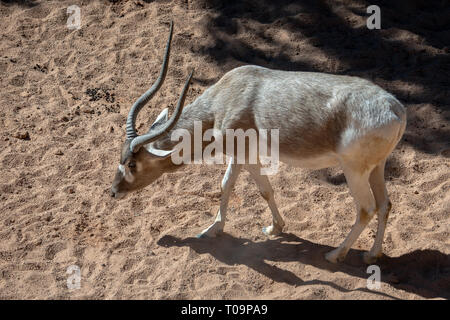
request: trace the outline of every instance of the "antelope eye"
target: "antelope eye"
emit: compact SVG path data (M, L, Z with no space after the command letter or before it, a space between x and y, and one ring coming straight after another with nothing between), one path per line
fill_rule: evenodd
M136 167L136 163L134 162L129 162L128 165L129 168L135 168Z

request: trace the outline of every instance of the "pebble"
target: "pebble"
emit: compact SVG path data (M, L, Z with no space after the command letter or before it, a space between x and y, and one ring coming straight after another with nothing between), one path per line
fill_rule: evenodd
M28 131L20 131L14 134L14 136L15 138L25 140L30 140L30 136Z

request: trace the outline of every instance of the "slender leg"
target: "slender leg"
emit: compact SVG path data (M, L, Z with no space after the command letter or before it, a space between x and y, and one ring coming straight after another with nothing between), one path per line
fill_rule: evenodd
M210 226L202 231L197 237L199 238L204 237L214 237L220 232L222 232L225 224L226 217L226 213L228 205L229 198L238 175L242 168L242 164L233 164L231 160L222 181L221 188L222 190L219 210L216 216L215 222Z
M261 165L247 165L246 168L250 173L250 174L255 181L257 185L262 196L267 202L272 214L272 225L263 228L263 232L267 235L279 235L282 231L285 224L277 208L274 198L274 192L272 188L269 180L266 175L261 175L260 173Z
M370 175L369 180L370 185L375 199L377 211L378 219L378 224L376 236L373 246L370 251L364 254L364 261L369 264L374 263L376 259L382 256L382 244L386 227L387 221L391 207L391 204L389 200L385 184L384 175L385 161L384 161L374 168Z
M346 255L353 244L370 221L374 214L375 210L375 203L374 198L371 192L368 179L369 179L369 172L361 174L354 170L348 167L344 167L344 173L351 193L355 201L357 210L357 216L356 221L347 237L339 247L325 255L325 258L329 261L333 263L344 260Z

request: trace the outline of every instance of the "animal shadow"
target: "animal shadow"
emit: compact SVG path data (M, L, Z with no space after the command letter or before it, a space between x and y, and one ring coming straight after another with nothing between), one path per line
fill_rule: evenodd
M353 291L337 285L331 282L319 280L304 281L292 272L267 263L264 261L283 262L297 262L332 272L339 271L354 276L366 279L371 275L367 273L367 267L362 260L362 250L351 249L343 263L335 264L330 263L324 259L324 254L335 248L302 239L291 233L286 233L276 238L257 242L244 238L236 238L223 232L219 237L206 239L190 238L181 239L167 234L158 240L158 245L165 247L189 247L199 254L209 254L219 261L229 265L239 264L244 265L270 278L274 281L296 286L321 284L330 286L342 292L349 292ZM383 256L377 263L381 271L381 282L387 283L396 288L420 295L425 298L450 298L450 256L435 250L416 250L398 257ZM390 298L397 299L384 293L363 288L358 288L354 290L374 293Z

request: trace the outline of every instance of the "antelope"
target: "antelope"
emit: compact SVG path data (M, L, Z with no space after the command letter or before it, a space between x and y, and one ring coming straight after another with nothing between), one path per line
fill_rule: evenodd
M376 237L372 248L364 254L364 261L369 264L382 256L382 243L391 206L385 184L384 173L386 160L403 135L406 124L406 110L395 97L370 81L358 77L309 72L280 71L252 65L243 66L231 70L190 104L183 108L192 73L188 77L173 114L169 119L167 107L160 113L146 134L138 135L136 131L136 117L142 108L161 87L167 72L173 28L172 22L160 73L154 84L131 106L126 123L126 138L121 151L120 163L111 188L111 197L121 198L130 192L148 186L163 174L181 168L183 164L175 165L171 159L177 142L171 140L171 133L180 128L192 133L194 121L201 121L204 130L213 128L222 132L228 129L279 129L279 158L281 162L304 168L317 169L339 166L343 169L347 184L356 205L356 221L348 235L339 247L324 255L332 263L343 261L351 247L376 213L378 220ZM236 156L233 151L226 150L230 160L221 184L220 206L214 222L197 236L204 238L217 236L224 228L229 197L241 169L247 170L256 183L272 214L272 224L262 230L268 236L278 236L282 231L285 223L278 210L274 198L274 192L267 176L260 173L261 164L240 164L233 161Z

